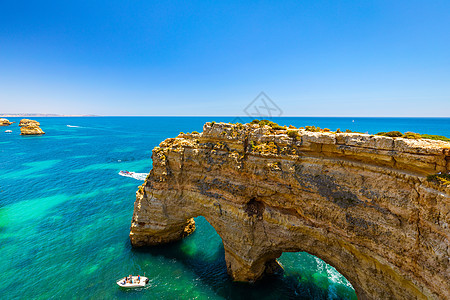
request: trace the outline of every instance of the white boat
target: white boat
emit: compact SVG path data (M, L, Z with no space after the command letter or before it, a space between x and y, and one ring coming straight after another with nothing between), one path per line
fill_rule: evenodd
M5 133L12 133L12 130L6 130Z
M123 171L123 170L119 172L119 175L127 177L129 177L133 178L133 177L135 173L136 172Z
M140 288L144 287L148 284L149 280L148 278L144 276L139 276L131 276L131 280L130 281L130 276L126 277L125 277L117 281L117 283L120 287L127 288Z
M123 170L118 173L118 174L125 177L128 177L136 179L136 180L145 181L148 174L146 173L139 173L127 171L123 171Z

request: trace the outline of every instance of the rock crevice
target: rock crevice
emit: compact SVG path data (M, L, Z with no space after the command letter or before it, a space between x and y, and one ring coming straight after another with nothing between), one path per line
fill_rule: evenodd
M251 124L206 123L201 134L183 134L166 140L153 150L153 168L144 184L137 193L130 233L131 244L135 247L165 243L181 239L195 230L193 217L204 216L223 239L228 272L237 281L254 281L279 269L276 259L284 252L304 251L317 256L333 266L351 282L360 299L405 299L450 299L449 237L450 233L450 187L427 181L426 175L450 171L450 143L427 140L414 140L350 133L311 132L301 129L285 130Z

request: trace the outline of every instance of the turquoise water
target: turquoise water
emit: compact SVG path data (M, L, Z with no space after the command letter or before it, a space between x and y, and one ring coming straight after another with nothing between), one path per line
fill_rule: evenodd
M167 137L174 137L180 132L201 131L205 121L237 121L228 117L106 117L102 118L35 118L47 134L43 136L20 136L17 124L1 128L0 143L0 299L38 299L63 298L118 299L122 298L163 299L356 299L354 289L336 270L319 259L306 253L284 253L279 260L286 271L255 284L233 283L227 275L221 238L203 217L196 218L197 229L194 234L177 243L153 248L135 250L131 248L128 237L136 189L142 182L116 174L121 170L148 172L151 168L151 150ZM450 119L314 118L274 118L279 124L300 126L313 125L333 129L340 128L372 133L391 130L410 131L450 136ZM130 291L120 290L114 280L126 275L146 272L151 284L145 289ZM3 133L7 129L13 130L12 134Z

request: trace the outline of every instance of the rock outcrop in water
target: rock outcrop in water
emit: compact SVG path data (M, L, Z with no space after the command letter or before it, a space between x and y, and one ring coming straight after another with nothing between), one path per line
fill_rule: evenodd
M20 123L19 121L19 126L22 127L39 127L40 125L40 123L34 120L28 119L21 119Z
M322 259L333 266L351 282L360 299L450 299L450 227L450 187L427 181L426 175L450 171L450 143L427 140L414 140L350 133L311 132L297 129L275 130L268 126L214 123L206 123L201 134L181 134L176 138L168 138L153 150L153 168L144 184L137 193L130 235L132 245L136 247L166 243L180 239L194 230L193 217L204 216L222 238L225 250L225 258L229 274L237 281L253 281L279 267L276 260L283 252L305 251Z
M21 135L41 135L46 133L39 127L40 125L40 123L34 120L26 119L22 119L19 124L19 125L21 128Z
M8 119L0 118L0 126L8 126L12 124L14 123L12 121L11 123Z

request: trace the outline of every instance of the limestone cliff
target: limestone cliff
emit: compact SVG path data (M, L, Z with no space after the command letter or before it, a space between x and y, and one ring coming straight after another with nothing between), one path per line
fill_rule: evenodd
M0 126L8 126L12 124L14 122L10 122L8 119L0 118Z
M426 175L450 171L450 143L427 140L414 140L350 133L311 132L302 129L276 130L268 126L214 123L206 123L201 134L183 134L166 140L153 150L153 168L144 184L137 193L130 235L132 245L136 247L170 242L184 237L194 230L193 216L204 216L222 238L225 250L225 257L229 274L237 281L255 281L278 265L275 259L285 252L306 251L322 259L333 266L351 282L360 299L450 299L449 241L450 237L450 187L427 181Z

